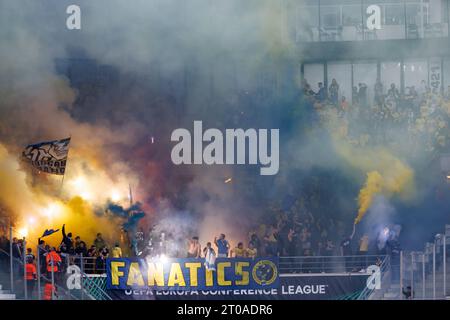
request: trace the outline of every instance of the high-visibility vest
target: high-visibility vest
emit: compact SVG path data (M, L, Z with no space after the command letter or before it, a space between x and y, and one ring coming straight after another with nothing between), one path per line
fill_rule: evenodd
M35 265L31 263L27 263L26 266L26 280L34 280L37 272L36 267Z
M46 257L47 266L47 270L48 272L52 272L52 268L53 268L53 272L58 272L58 263L62 262L61 258L56 252L52 251L48 253ZM52 257L53 259L53 264L52 261Z
M44 300L52 300L52 288L54 288L51 283L46 283L44 287Z

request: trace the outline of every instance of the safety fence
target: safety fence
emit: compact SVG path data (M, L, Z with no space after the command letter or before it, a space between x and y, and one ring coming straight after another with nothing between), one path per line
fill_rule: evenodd
M352 273L365 272L368 266L375 265L381 266L385 259L385 255L356 255L352 256L307 256L285 257L279 257L279 265L278 269L280 273Z
M279 264L278 269L280 274L343 274L380 272L383 287L381 291L369 286L360 293L358 299L383 299L382 292L386 290L385 286L390 286L391 291L396 290L395 299L448 299L450 295L450 278L447 265L449 261L450 225L446 225L445 232L436 235L434 241L426 244L423 251L403 251L395 255L313 256L279 257ZM9 240L7 249L3 246L0 250L0 284L20 299L42 299L46 297L45 286L51 284L51 299L70 300L88 299L103 300L112 300L106 291L105 258L76 255L61 254L62 261L58 266L58 271L47 270L47 263L43 249L28 243L22 238L23 243L21 251ZM33 246L36 253L37 277L35 281L27 281L25 267L27 262L25 248ZM11 225L7 230L8 239L12 239L17 233Z
M105 289L104 276L97 277L92 273L98 273L104 275L105 271L104 259L101 264L93 258L76 255L60 254L61 262L54 261L52 256L43 248L37 245L33 250L37 253L31 264L28 263L31 256L27 254L26 249L35 247L26 241L25 236L20 239L22 245L18 245L17 237L21 234L10 225L6 228L1 216L2 225L0 255L0 282L3 291L7 292L19 299L78 300L111 300ZM36 269L35 276L27 279L27 264L34 265ZM90 274L84 272L85 266ZM7 239L3 236L8 233ZM5 238L8 242L5 247ZM28 272L29 277L32 272Z
M450 244L450 225L446 225L445 232L436 235L433 242L427 242L423 251L402 251L400 258L400 283L399 290L403 299L448 299L450 296L450 277L448 265L450 256L449 248Z

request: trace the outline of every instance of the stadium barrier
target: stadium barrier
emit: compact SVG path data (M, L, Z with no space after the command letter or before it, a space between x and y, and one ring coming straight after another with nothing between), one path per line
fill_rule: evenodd
M399 287L401 299L406 298L404 292L410 290L411 295L410 299L422 299L427 300L446 299L450 299L450 279L447 265L450 255L449 249L450 241L450 225L446 225L444 232L436 235L433 242L427 242L423 251L402 251L400 257L400 285Z
M386 256L381 255L355 255L351 256L306 256L284 257L279 257L279 264L278 269L280 273L350 273L365 272L368 266L373 265L381 266Z
M390 284L398 285L398 299L406 299L405 291L411 290L410 299L450 299L450 285L447 265L450 254L448 250L450 234L450 225L446 225L445 232L436 235L434 241L426 244L423 251L401 251L398 259L393 260L390 256L368 255L344 256L313 256L279 257L279 273L286 275L330 274L344 274L367 273L367 267L375 265L380 267L383 285ZM48 276L41 273L39 254L37 254L38 273L36 298L41 300L43 288L42 281L52 282L57 289L59 295L53 298L74 300L83 299L110 300L111 298L106 291L105 282L105 266L101 264L96 264L96 257L71 256L65 255L63 259L65 263L62 272ZM27 284L25 280L25 251L21 255L21 260L12 256L12 246L10 243L9 250L0 249L0 283L19 297L27 299ZM72 275L66 272L73 265L78 266L81 282L81 290L71 290L67 288L67 278ZM368 287L361 292L358 299L365 299L382 298L379 291ZM3 223L3 232L10 240L17 232L10 224L6 229ZM22 239L26 246L26 238Z

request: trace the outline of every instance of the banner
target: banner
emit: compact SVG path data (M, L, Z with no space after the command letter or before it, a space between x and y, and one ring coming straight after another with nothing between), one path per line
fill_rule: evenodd
M177 290L188 291L197 290L254 289L263 289L277 288L279 284L278 279L278 262L276 258L260 258L256 259L242 258L218 258L215 263L216 271L207 270L204 265L205 259L169 259L165 260L159 259L119 258L111 258L106 260L107 270L107 289L160 290Z
M43 142L35 144L28 145L25 149L22 154L25 159L30 162L32 166L33 166L40 171L47 173L59 175L64 175L65 171L70 140L72 138L66 138L66 139Z
M184 291L171 290L163 291L148 290L142 289L111 290L107 293L115 300L356 300L367 285L369 274L365 273L360 274L324 275L280 275L279 280L279 286L275 288L243 289L242 288L221 290L212 290L204 291L200 290Z

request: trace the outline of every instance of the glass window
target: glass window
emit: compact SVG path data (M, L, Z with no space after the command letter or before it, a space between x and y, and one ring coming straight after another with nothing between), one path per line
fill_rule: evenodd
M385 19L384 24L389 25L403 25L405 22L405 17L404 6L401 4L386 4L385 7Z
M335 5L323 5L320 9L320 37L321 41L335 41L342 40L342 33L341 14L340 7Z
M450 86L450 59L445 59L444 61L443 80L444 88L444 92L450 92L448 89Z
M422 5L415 3L406 3L406 18L407 38L410 39L422 38L423 34L424 26L428 24L428 5Z
M421 81L423 80L427 81L428 75L428 69L426 60L408 60L404 62L404 70L405 88L405 92L408 92L408 87L414 86L416 90L420 90L419 89L421 85Z
M328 82L328 86L330 86L333 79L335 79L339 86L338 97L339 101L344 95L347 101L351 101L351 62L329 62L327 66L328 76L327 74Z
M309 0L302 2L302 5L297 7L296 14L296 42L304 42L319 41L319 9L318 2Z
M345 26L354 26L361 25L362 21L362 16L361 5L355 4L351 4L353 5L343 5L342 8L342 24Z
M318 92L318 83L320 82L324 83L324 65L322 64L306 64L304 67L304 79L310 84L311 88L314 92Z
M367 85L367 95L368 103L371 103L373 101L374 93L374 88L377 78L377 66L376 62L368 62L355 63L353 66L353 78L354 82L353 85L359 90L360 86Z
M337 6L321 6L321 27L326 28L333 28L337 27L341 25L340 18L340 8Z
M381 65L381 82L383 83L384 93L386 94L391 84L394 84L399 91L400 89L400 62L382 62Z
M393 0L363 0L363 7L365 15L364 34L364 39L370 40L405 39L405 33L404 16L405 16L403 0L401 2ZM371 14L367 14L367 7L374 5L379 6L381 17L381 24L380 29L369 30L367 27L367 20Z

